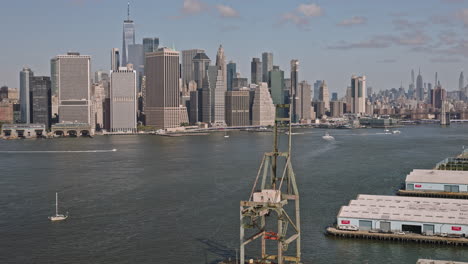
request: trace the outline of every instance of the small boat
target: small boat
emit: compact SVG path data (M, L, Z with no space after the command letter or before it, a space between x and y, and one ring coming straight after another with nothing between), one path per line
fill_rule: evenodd
M389 133L391 131L389 129L385 128L384 131L384 133Z
M49 219L52 221L59 221L66 220L68 217L68 211L66 215L60 214L58 214L58 194L56 191L56 214L54 216L50 216Z
M332 136L328 134L330 133L326 132L327 133L323 136L321 137L325 140L330 140L328 141L334 140L336 139Z
M228 132L225 132L224 137L225 138L229 138L230 136L226 133Z
M402 132L398 130L393 130L392 133L395 134L399 134Z

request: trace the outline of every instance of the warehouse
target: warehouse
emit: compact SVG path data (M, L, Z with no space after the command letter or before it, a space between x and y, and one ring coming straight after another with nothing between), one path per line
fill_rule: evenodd
M406 191L416 191L439 192L451 192L453 193L468 192L468 171L461 171L439 170L425 170L417 169L412 171L409 175L407 175L405 183L406 187Z
M411 233L429 235L435 235L459 237L468 237L468 201L464 200L394 196L359 195L356 200L351 200L349 204L341 208L337 217L338 229L368 231L374 231L400 233Z
M467 262L463 262L447 261L440 260L424 259L419 259L416 264L468 264Z

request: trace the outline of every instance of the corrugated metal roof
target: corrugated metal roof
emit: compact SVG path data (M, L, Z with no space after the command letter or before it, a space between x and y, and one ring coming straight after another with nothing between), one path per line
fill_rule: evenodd
M391 196L359 195L357 200L351 200L348 206L343 206L337 217L344 218L373 219L379 220L398 221L416 222L437 223L441 223L463 225L468 225L468 200L409 197Z
M437 183L458 184L468 184L468 171L461 171L439 170L428 170L416 169L411 172L406 178L406 183L410 182L423 183Z
M449 261L441 260L423 259L419 259L416 264L468 264L468 262L461 262Z

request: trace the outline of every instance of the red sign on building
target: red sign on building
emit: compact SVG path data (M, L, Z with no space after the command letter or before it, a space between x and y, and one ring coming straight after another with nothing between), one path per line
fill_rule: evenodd
M421 188L422 186L423 185L418 185L420 184L414 186L417 188Z
M341 220L341 224L350 224L350 221L348 220Z
M452 231L461 231L461 227L455 226L453 226L451 227Z

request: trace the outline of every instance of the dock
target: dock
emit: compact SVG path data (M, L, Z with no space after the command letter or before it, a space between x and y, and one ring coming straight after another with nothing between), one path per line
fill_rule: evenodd
M342 238L357 238L361 239L382 240L388 240L398 242L428 243L435 244L442 244L456 246L468 246L468 238L455 238L435 236L428 236L416 234L407 234L401 235L393 233L373 233L366 231L352 231L340 230L333 227L329 227L325 230L327 235Z

